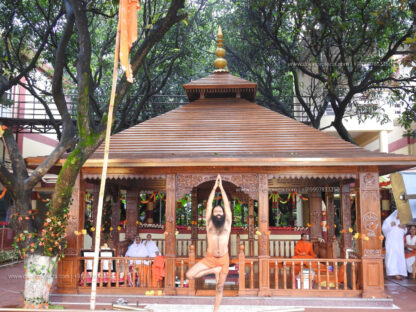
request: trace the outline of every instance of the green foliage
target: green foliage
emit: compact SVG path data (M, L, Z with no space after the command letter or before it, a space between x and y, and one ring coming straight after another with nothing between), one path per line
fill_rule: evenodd
M343 118L357 116L362 122L368 118L376 118L382 123L389 119L383 108L367 106L377 101L386 104L391 104L394 100L392 90L411 90L416 78L416 71L409 74L402 70L399 76L396 72L398 64L395 60L403 53L403 44L407 37L413 38L415 23L414 11L411 2L382 0L358 1L327 0L321 1L299 0L279 0L261 1L244 0L227 2L230 7L226 16L227 26L231 26L234 42L230 45L233 58L230 63L235 64L234 58L249 69L255 81L259 82L259 90L263 97L266 93L262 89L271 92L278 104L276 108L291 117L291 104L290 98L293 80L296 98L313 127L320 128L320 119L330 105L335 113L333 125L344 139L352 140L342 123ZM268 96L266 102L273 103L272 96ZM412 39L407 39L408 44L413 44ZM244 20L245 27L239 27ZM245 68L239 64L238 69Z
M13 249L11 250L0 250L0 264L11 262L15 261L19 259L19 254L17 250Z
M2 1L0 4L0 9L2 13L0 19L0 27L2 35L2 39L0 42L0 76L3 80L12 80L21 73L24 68L30 64L36 55L39 52L42 57L45 56L46 49L44 45L44 38L38 34L46 34L54 24L61 13L61 3L58 1L37 1L23 0L21 1ZM2 95L4 90L1 90L0 95Z
M405 103L407 104L403 113L399 119L399 123L405 130L405 136L410 136L408 137L416 138L416 125L415 127L416 121L416 95L414 92L414 94L410 96L410 101Z

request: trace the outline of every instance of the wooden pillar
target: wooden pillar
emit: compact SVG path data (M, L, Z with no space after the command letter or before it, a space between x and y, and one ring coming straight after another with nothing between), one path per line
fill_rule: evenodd
M352 234L348 231L351 226L351 211L350 188L350 184L342 180L340 187L341 192L340 197L341 197L340 201L341 205L341 220L342 228L346 232L342 234L341 247L341 258L346 258L346 249L352 249Z
M195 263L195 255L196 257L195 246L193 245L192 244L189 248L189 254L188 258L189 268L193 266ZM188 291L188 295L195 295L196 290L195 289L195 279L189 281Z
M382 243L379 237L381 233L380 198L379 189L379 177L377 167L358 167L358 177L356 185L358 199L357 216L357 230L361 235L365 234L368 240L359 239L357 242L358 251L361 255L362 259L362 266L360 274L360 280L363 291L363 297L368 298L380 298L385 297L384 286L383 258L382 253Z
M298 226L300 227L304 225L303 220L303 200L295 195L293 196L296 196L296 226Z
M76 292L77 287L79 283L80 267L78 257L80 256L80 252L83 248L83 235L76 236L73 231L80 231L84 228L85 202L85 188L81 173L77 176L72 195L72 201L70 205L69 214L70 215L66 232L67 247L64 251L65 257L58 262L58 278L57 282L58 288Z
M113 246L110 247L117 249L116 250L116 255L119 255L119 232L117 228L119 226L120 218L120 208L121 210L120 203L121 203L120 196L120 189L118 185L114 185L111 189L113 202L111 208L112 213L111 218L111 225L113 229L111 233L112 240Z
M191 206L192 210L191 215L191 237L193 247L194 245L196 255L198 252L197 247L198 249L198 202L197 189L196 187L192 189L191 198Z
M334 196L333 192L329 191L329 188L326 188L325 197L326 205L327 229L327 236L326 247L327 253L326 257L329 258L336 258L335 234L334 222L335 214L334 200Z
M290 194L293 196L288 203L289 209L289 218L290 216L289 223L292 228L294 225L294 220L293 211L295 208L296 197L294 193Z
M268 195L268 181L267 174L259 174L259 180L258 184L259 188L258 209L259 230L261 233L258 238L258 245L259 267L259 296L270 296L270 283L269 260L270 256L269 239L269 218Z
M137 233L137 226L136 222L138 219L138 205L139 195L137 190L127 190L126 197L126 239L130 245L131 241L133 241Z
M303 216L303 226L304 226L309 223L310 223L310 207L309 200L305 201L304 200L302 204Z
M92 221L93 227L95 227L97 218L97 213L99 197L99 191L100 185L98 184L94 184L93 186L92 197L93 195L92 212L91 210ZM93 231L92 236L92 245L91 249L94 249L95 243L95 234Z
M253 257L254 255L254 251L255 233L255 227L254 220L255 222L254 213L254 200L251 198L249 198L248 203L248 235L249 245L248 256Z
M308 194L309 200L310 222L312 224L310 230L310 240L312 241L316 241L319 239L317 238L322 238L322 227L320 224L322 220L322 201L321 194L317 192L313 192Z
M239 287L238 292L239 296L241 296L246 295L245 290L245 258L244 245L240 245L239 248L238 256L239 270L239 284L238 282Z
M165 259L166 263L165 284L165 288L164 290L166 295L176 295L175 282L176 260L176 239L175 235L176 227L176 176L173 174L168 174L166 177L166 211L165 234Z

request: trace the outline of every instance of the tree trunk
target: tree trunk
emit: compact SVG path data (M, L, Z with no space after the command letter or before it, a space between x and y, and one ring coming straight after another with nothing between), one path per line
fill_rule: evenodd
M28 309L32 309L47 308L48 306L50 290L52 286L54 265L56 264L57 258L37 255L27 255L24 262L25 266L25 277L24 300L24 307Z
M15 196L12 196L13 201L14 211L17 215L11 219L11 223L13 230L17 233L23 233L23 231L28 231L29 233L33 233L33 221L31 218L27 218L28 216L28 212L31 208L31 196L32 190L24 190L19 188ZM31 241L27 240L19 243L19 248L23 248L28 246Z
M348 131L345 127L342 122L342 120L337 120L337 118L336 117L333 123L333 124L341 138L348 142L352 143L356 145L357 145L356 143Z
M57 181L55 185L54 193L51 200L51 211L53 215L60 215L67 212L65 211L69 206L71 200L73 188L77 177L84 163L101 143L103 139L103 133L97 134L95 133L86 135L86 138L82 138L75 148L67 158L59 173ZM88 140L89 144L86 143Z

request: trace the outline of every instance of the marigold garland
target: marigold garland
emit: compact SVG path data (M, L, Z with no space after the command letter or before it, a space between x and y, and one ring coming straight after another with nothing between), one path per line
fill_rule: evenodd
M295 191L291 191L288 195L286 199L287 200L283 200L277 192L271 192L269 196L269 199L271 199L273 204L279 202L282 204L286 204L291 198L293 203L295 203L296 197L300 198L302 200L307 201L308 199L299 194Z

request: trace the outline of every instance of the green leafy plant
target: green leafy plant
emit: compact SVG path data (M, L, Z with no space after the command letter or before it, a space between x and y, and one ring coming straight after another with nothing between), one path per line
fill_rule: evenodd
M13 249L11 250L0 250L0 264L14 261L19 259L19 254L17 250Z

